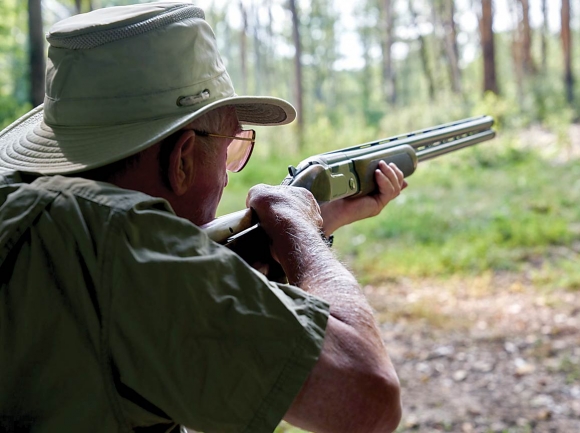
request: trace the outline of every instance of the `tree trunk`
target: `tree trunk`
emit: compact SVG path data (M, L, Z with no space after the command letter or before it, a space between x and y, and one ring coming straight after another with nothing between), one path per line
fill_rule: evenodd
M511 48L516 89L517 93L517 99L519 104L522 105L524 101L524 80L525 70L523 56L524 57L522 23L522 15L520 5L520 0L516 0L516 1L508 3L512 14L515 31L513 33Z
M424 73L428 83L429 96L431 100L435 100L435 84L432 70L430 65L429 58L427 50L426 40L420 32L417 23L417 15L414 9L413 4L413 0L409 0L408 4L411 15L412 20L412 24L417 30L420 47L420 55Z
M493 28L493 15L492 0L481 0L481 14L479 17L479 23L481 40L481 44L483 55L483 89L484 93L489 91L499 95L499 90L496 75L495 50Z
M262 92L263 75L262 54L261 50L262 50L263 45L260 39L259 31L261 27L259 20L259 9L256 5L252 7L253 25L254 53L255 65L254 72L255 86L254 90L256 94L261 94Z
M362 79L361 83L362 88L361 95L362 108L367 124L371 122L370 114L372 110L371 93L372 81L371 58L369 53L371 44L370 37L370 30L368 27L359 28L359 36L361 41L364 64L362 71Z
M295 77L294 98L298 115L297 120L299 140L300 148L303 145L304 131L303 90L302 65L301 59L302 53L300 31L299 27L300 22L295 0L289 0L289 8L292 15L293 32L292 32L295 49L294 65L295 69Z
M519 32L521 36L521 44L520 44L522 53L521 55L522 67L525 74L528 75L535 73L536 69L533 60L532 51L531 31L529 17L529 0L519 0L521 7L521 19L519 25Z
M542 26L541 41L542 69L544 73L547 71L547 38L549 33L548 22L548 11L547 0L542 0L541 6L542 8L543 22Z
M570 20L570 0L562 0L561 15L561 36L565 65L565 70L564 81L565 83L567 102L572 103L574 99L574 78L572 72L571 43Z
M396 84L396 75L394 69L391 52L391 50L394 40L393 34L394 26L394 19L393 0L382 0L382 8L380 9L383 34L381 39L382 59L383 86L384 96L387 102L391 104L395 104L397 99Z
M75 5L75 10L76 14L84 13L83 12L82 8L83 0L76 0L74 1ZM87 12L88 11L92 11L93 9L93 4L92 0L87 0L86 2L88 6Z
M28 14L29 36L29 57L30 79L30 102L34 108L43 103L45 92L45 70L44 47L44 39L42 15L41 0L28 0Z
M275 74L275 70L274 66L275 62L273 21L272 8L271 2L267 0L267 13L268 19L266 27L267 41L265 53L264 64L264 86L266 90L267 94L272 93L271 77Z
M240 11L242 18L242 29L240 35L240 60L241 64L242 84L242 93L247 96L248 92L248 81L247 58L247 35L248 25L247 14L244 6L241 0L240 0L239 5Z
M455 21L455 7L454 0L445 0L444 3L445 10L444 23L446 30L445 44L447 53L449 60L452 89L454 93L462 93L461 76L461 72L459 66L459 51L457 41L457 33Z
M457 33L455 21L455 5L454 0L433 0L432 5L434 13L434 22L438 23L443 29L443 50L442 54L448 67L449 79L452 91L457 94L462 93L461 76L461 71L459 65L459 51L457 41Z

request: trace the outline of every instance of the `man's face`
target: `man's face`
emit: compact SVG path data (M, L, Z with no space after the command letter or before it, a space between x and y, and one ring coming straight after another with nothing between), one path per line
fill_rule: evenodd
M190 218L196 225L202 225L213 220L215 217L218 205L228 181L228 177L226 169L227 149L233 139L216 137L195 137L199 141L196 146L196 154L194 158L194 184L184 199L189 199L189 205L194 217ZM241 129L234 109L228 111L226 121L216 125L215 130L205 131L217 134L232 136Z

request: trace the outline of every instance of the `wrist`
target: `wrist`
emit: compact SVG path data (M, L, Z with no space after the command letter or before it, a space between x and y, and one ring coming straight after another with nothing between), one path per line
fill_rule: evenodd
M275 253L291 284L300 285L306 277L308 279L314 275L319 274L322 270L321 266L327 266L329 261L336 260L333 253L330 248L330 240L320 230L288 231L283 236L279 236L272 246Z

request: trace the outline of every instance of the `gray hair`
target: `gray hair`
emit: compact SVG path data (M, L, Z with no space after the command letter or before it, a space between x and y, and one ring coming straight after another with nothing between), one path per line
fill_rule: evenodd
M192 129L210 133L217 133L237 127L237 119L235 107L231 106L226 106L217 108L196 119L188 124L183 129Z

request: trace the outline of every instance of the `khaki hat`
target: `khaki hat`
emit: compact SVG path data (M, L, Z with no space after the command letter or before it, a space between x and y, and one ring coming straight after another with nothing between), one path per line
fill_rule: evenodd
M54 25L47 35L49 46L44 104L31 111L0 132L0 168L45 174L73 173L105 165L139 152L166 137L207 112L221 106L235 106L240 123L255 125L280 125L293 122L297 111L285 100L269 97L237 96L217 49L215 35L205 20L203 11L189 3L172 1L150 3L106 8L68 18Z

